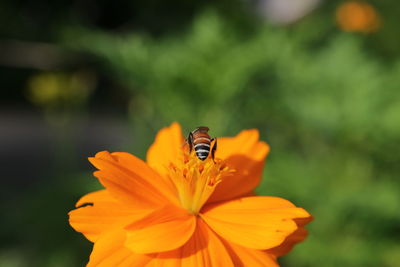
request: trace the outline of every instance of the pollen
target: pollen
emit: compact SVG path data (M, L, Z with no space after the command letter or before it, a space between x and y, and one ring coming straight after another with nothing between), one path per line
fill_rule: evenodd
M216 159L214 160L210 157L203 161L199 160L194 151L190 152L184 149L183 161L173 164L171 163L168 169L169 177L175 186L178 197L183 208L187 210L192 214L198 214L203 206L212 194L220 182L224 179L229 179L229 177L235 170L228 167L224 161L220 159Z

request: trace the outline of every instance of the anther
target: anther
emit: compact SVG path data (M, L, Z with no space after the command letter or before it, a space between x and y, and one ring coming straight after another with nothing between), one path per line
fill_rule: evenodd
M177 168L172 162L170 162L169 167L171 169L176 172Z
M203 172L204 168L204 164L200 164L199 166L199 170L200 174Z

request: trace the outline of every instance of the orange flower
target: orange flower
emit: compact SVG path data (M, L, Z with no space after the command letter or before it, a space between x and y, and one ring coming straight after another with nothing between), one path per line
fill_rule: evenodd
M349 32L356 32L369 33L377 31L380 26L380 19L378 15L373 6L367 3L359 1L350 1L339 6L336 12L336 19L339 26L342 30Z
M252 192L260 182L265 158L269 150L268 144L259 141L258 130L246 130L232 138L219 138L215 162L211 158L201 161L183 145L184 141L179 124L175 123L169 127L162 129L147 154L147 163L127 153L100 152L93 158L88 159L99 171L93 172L105 189L83 196L76 204L77 208L69 213L71 226L94 243L88 266L278 266L277 257L286 254L294 244L303 240L307 233L303 226L311 220L311 215L302 208L298 208L288 201L277 197L254 196Z

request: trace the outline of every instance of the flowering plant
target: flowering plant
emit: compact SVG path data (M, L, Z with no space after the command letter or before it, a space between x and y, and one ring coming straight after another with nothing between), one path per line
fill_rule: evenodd
M130 154L118 152L110 153L105 151L97 153L90 161L98 170L93 172L105 189L85 195L76 204L77 208L69 213L71 226L95 244L87 266L278 266L277 258L287 253L295 243L302 241L307 233L303 226L311 221L311 215L303 209L295 206L288 201L278 197L254 196L253 191L260 182L265 158L269 150L268 144L259 141L258 130L246 130L231 138L227 137L219 138L215 159L209 157L203 161L198 159L193 151L182 145L184 141L179 124L175 123L161 130L147 153L147 163Z

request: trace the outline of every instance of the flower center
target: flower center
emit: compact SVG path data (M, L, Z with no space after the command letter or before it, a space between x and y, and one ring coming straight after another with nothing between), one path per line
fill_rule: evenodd
M183 161L180 161L176 164L170 163L169 169L169 176L175 185L182 207L186 209L193 214L198 214L202 207L207 201L214 191L216 187L225 177L230 175L234 170L227 167L224 161L217 159L213 160L210 156L203 161L197 158L194 152L189 153L187 149L184 149L184 154Z

